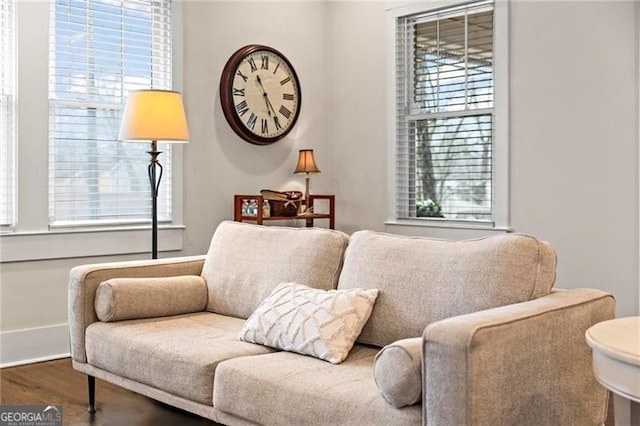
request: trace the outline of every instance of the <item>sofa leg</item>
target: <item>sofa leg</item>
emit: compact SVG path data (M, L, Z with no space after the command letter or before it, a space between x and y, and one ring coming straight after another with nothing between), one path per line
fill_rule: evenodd
M88 387L89 401L88 412L91 413L95 413L96 409L95 408L95 377L88 375Z

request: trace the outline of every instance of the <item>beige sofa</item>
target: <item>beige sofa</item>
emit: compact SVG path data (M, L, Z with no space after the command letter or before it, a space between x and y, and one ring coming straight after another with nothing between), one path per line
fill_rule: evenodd
M73 367L89 376L90 410L94 410L94 381L95 377L224 424L307 425L463 425L602 425L606 419L607 394L591 373L591 354L583 334L593 324L614 317L614 301L610 295L593 289L554 290L556 255L548 244L528 236L512 234L460 242L405 237L359 230L351 236L333 230L268 227L223 221L215 232L207 256L87 265L74 268L69 275L69 318ZM238 336L280 283L300 283L317 292L334 289L343 292L378 289L374 305L345 361L333 363L323 359L240 340Z

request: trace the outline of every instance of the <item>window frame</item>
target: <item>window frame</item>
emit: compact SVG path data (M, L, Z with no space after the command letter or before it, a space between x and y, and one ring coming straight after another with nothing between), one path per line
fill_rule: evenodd
M388 188L387 217L385 224L392 225L435 227L488 230L487 229L510 231L509 224L509 16L509 3L504 0L494 0L494 111L492 192L493 196L492 221L486 221L422 218L398 218L396 210L397 196L397 164L396 149L397 145L396 72L396 41L397 21L400 17L433 11L473 3L473 1L438 0L434 1L391 3L387 8L387 97L388 101L387 106L387 149L388 167L387 184Z
M2 109L0 105L0 115L7 118L5 125L6 133L2 132L0 136L4 141L0 142L0 153L0 159L3 163L2 169L6 169L7 179L7 193L2 195L0 202L6 203L6 221L0 217L0 232L10 231L15 227L16 213L16 134L15 130L16 122L16 88L17 84L16 73L16 12L17 2L13 0L4 0L11 11L9 22L10 27L8 40L4 39L0 41L3 45L1 63L9 72L9 82L3 81L0 90L0 96L5 104L6 114L2 114ZM3 61L8 60L9 66Z
M19 52L16 65L16 91L19 101L16 106L17 168L17 206L16 225L12 230L0 233L0 263L9 262L146 253L151 253L151 225L127 224L120 226L65 228L50 227L49 222L48 183L48 137L49 133L48 74L49 25L50 7L49 2L27 2L17 1L16 6L16 52ZM172 149L173 186L172 199L172 221L159 226L159 248L161 252L182 250L184 229L183 220L183 144L173 144ZM182 91L183 77L183 2L173 0L171 4L173 61L172 68L173 90Z

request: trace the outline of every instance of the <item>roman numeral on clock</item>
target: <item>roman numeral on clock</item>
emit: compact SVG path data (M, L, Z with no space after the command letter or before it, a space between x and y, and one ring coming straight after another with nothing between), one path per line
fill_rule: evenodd
M239 69L236 74L237 75L241 77L244 81L245 83L248 79L248 77L243 74L242 73Z
M277 131L281 129L282 127L279 121L279 119L277 115L274 115L273 117L276 130Z
M233 96L240 96L244 97L245 95L245 88L237 89L239 88L233 88Z
M291 81L290 77L287 77L279 82L281 83L279 84L284 85L290 81Z
M257 66L255 62L254 58L249 58L248 61L249 65L250 63L251 71L254 72L257 70Z
M249 119L247 121L247 127L253 130L255 127L256 122L257 120L257 116L252 112L250 115Z
M287 109L284 105L282 105L279 110L280 114L282 114L285 118L289 119L291 115L291 111Z
M246 101L243 101L236 105L235 106L236 110L239 115L242 116L247 112L248 112L248 106Z
M292 101L294 100L294 95L292 94L288 94L286 93L282 95L283 100Z
M261 118L261 131L263 134L268 133L268 124L267 120L263 118L262 120Z
M263 69L268 70L269 66L269 56L265 55L264 54L261 58L262 62L261 65L261 69Z

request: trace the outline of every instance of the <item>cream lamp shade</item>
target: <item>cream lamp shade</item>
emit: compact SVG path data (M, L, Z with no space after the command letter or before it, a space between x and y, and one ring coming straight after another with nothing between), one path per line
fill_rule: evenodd
M309 173L319 173L321 172L317 166L314 157L313 150L309 149L299 150L299 156L297 165L294 174Z
M189 143L189 132L183 105L182 96L179 92L164 90L139 90L130 92L124 111L118 141L123 142L141 142L139 143L158 141L173 143Z

